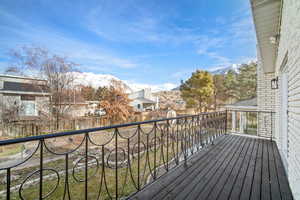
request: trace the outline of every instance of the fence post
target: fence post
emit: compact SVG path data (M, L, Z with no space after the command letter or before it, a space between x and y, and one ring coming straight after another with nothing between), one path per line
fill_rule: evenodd
M39 126L40 125L36 124L36 134L39 135L40 135L39 130Z
M35 135L34 128L34 123L32 123L31 126L31 135Z

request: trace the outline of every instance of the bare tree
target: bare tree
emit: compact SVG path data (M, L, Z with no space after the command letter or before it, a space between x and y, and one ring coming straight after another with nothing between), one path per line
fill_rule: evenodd
M131 115L133 112L133 108L129 105L131 101L125 91L126 91L126 87L121 81L113 80L112 79L111 85L108 89L108 90L105 96L101 102L100 105L106 112L106 114L108 117L111 123L119 123L128 120Z
M6 73L13 73L24 74L41 78L45 79L46 85L48 87L40 87L41 90L47 90L42 92L51 93L49 104L49 110L52 115L51 115L56 121L57 127L58 129L58 122L62 116L63 117L65 113L67 108L70 107L71 102L63 102L67 99L70 99L69 96L73 96L74 80L75 78L72 72L74 72L77 65L66 58L58 55L52 54L46 49L38 47L27 47L25 46L18 50L12 50L10 54L11 56L11 65L7 68ZM65 106L68 104L70 106Z
M1 119L3 123L7 123L18 120L19 116L24 110L24 105L21 104L20 100L15 97L17 96L5 96L0 103Z

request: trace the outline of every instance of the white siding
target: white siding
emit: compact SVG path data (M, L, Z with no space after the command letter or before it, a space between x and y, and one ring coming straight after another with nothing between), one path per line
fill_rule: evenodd
M287 162L286 170L289 178L291 188L293 192L295 199L300 199L300 1L298 0L283 0L282 19L280 37L280 41L278 49L278 54L276 64L276 72L280 78L282 75L282 68L286 60L286 70L288 77L288 118L286 119L288 122L288 151L287 155L282 154ZM276 122L280 125L280 112L281 102L280 102L282 91L279 90L276 95L276 102L280 104L276 106L277 116ZM278 128L276 134L278 137L277 143L282 153L282 141L283 135Z

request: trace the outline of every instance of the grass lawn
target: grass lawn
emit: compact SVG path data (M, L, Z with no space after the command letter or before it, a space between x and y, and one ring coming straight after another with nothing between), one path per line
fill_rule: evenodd
M7 148L3 149L1 149L2 148L4 147L0 147L0 152L0 158L2 158L6 156L10 156L21 152L22 145L11 145Z
M107 167L104 168L104 173L101 163L96 174L96 167L89 167L88 176L90 178L88 182L88 195L89 199L97 199L100 190L101 178L102 176L102 186L99 199L110 199L109 192L111 196L115 196L116 186L116 181L115 170ZM138 174L138 160L136 158L132 160L131 167L132 179L131 177L129 167L119 168L118 171L118 190L119 196L126 196L136 191L137 191L135 185L132 180L137 184ZM145 152L141 157L140 162L140 185L141 187L146 184L150 171L154 169L154 151L149 151L149 155ZM69 178L69 182L70 194L72 199L84 199L84 189L85 185L84 182L78 182L73 178L72 173L70 170L68 174ZM39 184L38 182L28 187L23 190L23 197L26 199L37 199L39 192ZM60 177L58 188L47 199L62 199L65 189L65 172ZM163 165L163 156L165 160L167 153L165 147L163 149L157 147L156 154L156 167ZM46 194L55 187L57 180L45 180L43 186L43 193ZM47 168L59 169L63 170L64 160L48 163ZM84 172L85 171L81 170L76 173L76 178L84 180ZM168 160L170 161L174 157L174 153L169 146ZM11 193L12 197L11 199L19 200L18 191L16 191ZM28 168L23 171L25 175L33 171L38 168ZM5 190L5 185L2 183L1 190ZM20 184L20 181L16 181L12 185ZM0 199L5 199L5 196L1 196ZM105 186L104 181L106 180L107 189ZM37 175L33 178L38 178L38 173ZM43 174L47 174L46 170ZM103 175L105 173L105 180ZM71 164L70 167L74 167Z

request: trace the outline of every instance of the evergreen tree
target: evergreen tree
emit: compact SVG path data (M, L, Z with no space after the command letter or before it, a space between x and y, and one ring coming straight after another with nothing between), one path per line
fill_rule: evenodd
M246 64L242 65L239 69L239 72L237 76L237 81L238 85L237 86L238 98L239 100L243 100L252 98L256 97L256 92L257 78L257 74L256 70L257 68L257 64L255 63L249 63L251 64Z
M182 98L186 101L187 106L190 107L197 108L198 112L201 112L205 107L207 110L209 98L213 95L214 90L213 79L212 75L209 73L210 72L197 70L196 72L192 73L192 76L186 81L181 83L180 89Z
M229 70L225 76L224 84L227 96L227 101L229 100L231 103L237 99L238 99L237 84L238 86L237 79L237 73L235 71L231 70Z
M216 109L218 104L220 103L224 103L227 99L226 89L225 84L225 76L221 74L217 74L213 76L214 86L214 91L213 100L215 111Z

